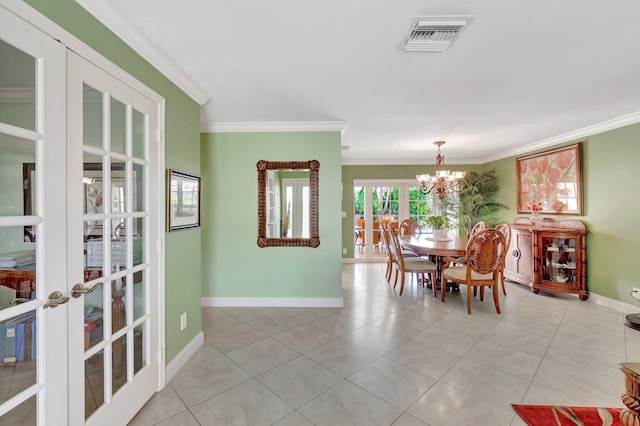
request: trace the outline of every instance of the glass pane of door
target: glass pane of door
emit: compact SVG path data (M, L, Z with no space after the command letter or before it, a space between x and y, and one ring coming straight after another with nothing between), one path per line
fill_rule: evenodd
M414 220L420 224L422 230L426 230L426 218L432 214L432 194L423 194L418 186L411 186L409 189L409 219Z

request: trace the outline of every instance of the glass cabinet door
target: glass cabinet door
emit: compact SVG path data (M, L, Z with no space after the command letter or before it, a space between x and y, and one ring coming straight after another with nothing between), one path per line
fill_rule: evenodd
M542 279L546 281L551 281L561 284L565 283L570 284L575 283L576 260L576 246L577 242L576 238L550 237L543 236L542 239L543 260L542 271L543 272Z

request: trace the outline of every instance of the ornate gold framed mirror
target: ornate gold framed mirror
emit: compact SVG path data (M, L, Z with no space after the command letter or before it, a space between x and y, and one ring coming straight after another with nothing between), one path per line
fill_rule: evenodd
M306 161L269 161L261 160L257 163L258 179L258 238L257 243L259 247L286 246L311 247L316 248L320 245L318 225L318 179L320 163L316 160Z

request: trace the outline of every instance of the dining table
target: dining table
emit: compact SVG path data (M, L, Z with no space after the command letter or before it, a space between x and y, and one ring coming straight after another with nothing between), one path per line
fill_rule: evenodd
M426 256L435 258L436 268L436 281L440 282L442 270L445 263L443 260L444 257L460 257L465 255L466 251L466 247L469 239L465 237L452 236L445 238L435 238L433 233L420 233L416 234L399 235L399 240L402 248L410 250L421 256Z

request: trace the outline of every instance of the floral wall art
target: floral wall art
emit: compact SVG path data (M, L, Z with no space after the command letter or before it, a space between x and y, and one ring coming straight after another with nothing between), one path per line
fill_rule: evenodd
M516 159L516 175L518 179L517 187L518 213L528 213L536 210L544 214L559 214L582 215L582 187L581 164L581 143L576 144Z

